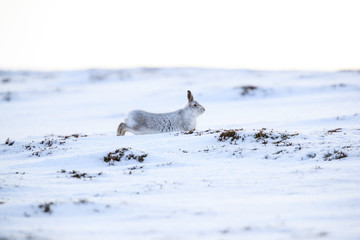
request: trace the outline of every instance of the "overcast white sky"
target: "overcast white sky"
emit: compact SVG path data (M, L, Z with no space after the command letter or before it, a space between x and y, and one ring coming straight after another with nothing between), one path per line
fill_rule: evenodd
M262 1L256 0L240 1L220 0L216 1L206 0L72 0L0 0L0 69L27 69L50 70L97 68L150 67L171 67L176 66L243 68L276 70L281 69L320 70L360 69L360 0L306 0L294 1L290 0Z

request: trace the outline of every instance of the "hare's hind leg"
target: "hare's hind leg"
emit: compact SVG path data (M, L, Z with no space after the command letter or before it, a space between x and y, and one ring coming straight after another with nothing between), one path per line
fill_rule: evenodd
M124 136L126 132L125 127L126 129L126 124L124 123L120 123L117 129L117 136Z

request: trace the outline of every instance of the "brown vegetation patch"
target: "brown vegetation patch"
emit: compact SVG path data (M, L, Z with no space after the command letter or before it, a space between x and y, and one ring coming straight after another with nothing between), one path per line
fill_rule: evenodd
M113 152L109 152L105 157L104 155L104 161L108 163L110 164L108 165L114 165L115 162L119 162L122 160L135 160L141 163L145 160L144 159L149 155L141 151L133 150L130 148L119 148L121 149L117 149Z

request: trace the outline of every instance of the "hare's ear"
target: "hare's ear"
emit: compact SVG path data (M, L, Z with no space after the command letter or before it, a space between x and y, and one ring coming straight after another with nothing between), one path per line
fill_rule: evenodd
M190 90L188 90L187 93L187 97L189 102L195 101L194 100L193 96Z

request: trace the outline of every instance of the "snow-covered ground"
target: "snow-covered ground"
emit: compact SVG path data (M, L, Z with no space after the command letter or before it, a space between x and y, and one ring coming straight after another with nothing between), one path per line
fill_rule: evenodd
M179 68L171 69L146 69L95 70L60 72L0 72L0 239L247 239L360 239L360 71L327 72L263 71ZM116 137L116 128L130 110L141 109L153 112L168 112L182 107L187 101L186 92L189 88L196 99L207 109L199 118L197 130L193 132Z

